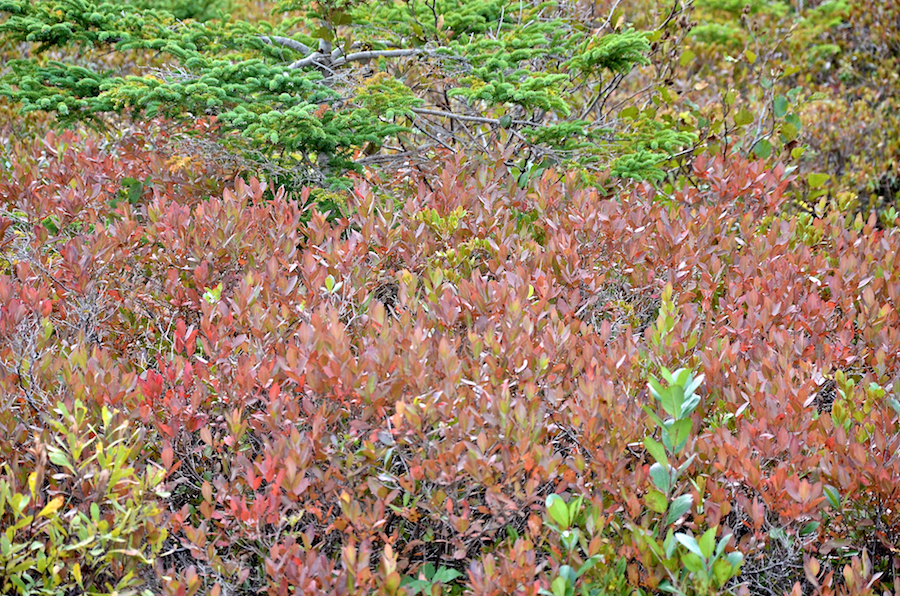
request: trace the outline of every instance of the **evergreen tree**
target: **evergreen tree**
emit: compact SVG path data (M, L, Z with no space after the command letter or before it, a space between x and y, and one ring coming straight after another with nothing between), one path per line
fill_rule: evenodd
M63 125L85 122L100 126L113 114L188 120L213 114L232 134L233 149L286 171L300 172L315 184L335 183L343 173L369 161L426 152L430 149L487 149L499 140L516 149L522 170L566 162L612 168L615 175L639 178L660 177L659 162L691 142L692 136L652 119L652 110L626 121L619 118L621 102L609 100L634 66L648 64L651 45L663 32L640 32L581 17L574 10L549 2L497 0L281 1L263 18L237 18L227 14L223 3L195 3L176 0L0 0L0 11L9 15L0 25L0 39L30 47L24 57L10 62L0 85L0 93L21 104L23 111L53 111Z

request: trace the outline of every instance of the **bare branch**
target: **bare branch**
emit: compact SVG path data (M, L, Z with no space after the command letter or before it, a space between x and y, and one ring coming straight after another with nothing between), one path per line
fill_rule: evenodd
M456 154L456 149L455 149L449 145L438 136L428 131L425 127L414 121L413 126L420 131L430 138L450 151Z
M313 50L306 45L293 39L279 36L260 36L260 38L264 43L272 45L279 45L296 51L306 56Z
M314 52L290 64L287 68L290 69L295 69L310 66L324 67L325 65L319 62L317 60L330 58L328 56L318 52Z
M414 151L405 151L391 154L375 155L355 160L354 164L365 165L380 164L400 160L409 160L419 158L427 151L427 148L421 148Z
M408 56L426 53L426 50L417 48L412 49L382 50L365 51L349 54L343 58L335 61L332 66L340 66L346 64L347 62L367 60L382 57L387 58Z
M293 69L311 66L336 68L354 61L361 61L380 58L392 58L436 53L436 49L417 48L382 50L371 50L352 53L341 57L342 51L339 47L327 51L321 48L315 52L303 45L308 52L304 57L290 64L288 68ZM358 47L358 42L352 45Z
M421 108L412 108L411 111L420 115L426 115L449 118L454 120L475 122L496 125L500 125L500 119L476 116L467 116L444 111ZM534 126L536 123L524 120L511 120L510 124Z

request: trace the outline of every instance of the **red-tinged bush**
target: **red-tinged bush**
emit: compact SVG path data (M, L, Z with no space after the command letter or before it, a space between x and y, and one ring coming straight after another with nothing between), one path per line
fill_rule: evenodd
M117 408L145 432L140 470L165 469L166 541L147 589L168 593L400 593L424 586L483 594L534 594L593 559L577 582L612 593L655 592L677 580L689 593L716 593L718 583L701 580L688 546L716 544L745 553L742 577L751 593L820 587L853 595L888 589L897 577L898 508L900 412L892 408L900 349L895 301L900 290L899 237L868 224L847 228L838 216L803 221L781 217L791 176L739 158L697 159L690 186L665 197L646 184L616 197L583 186L574 173L558 178L551 171L523 190L501 164L446 162L439 176L389 196L361 181L347 204L347 216L331 218L251 179L206 199L193 174L154 167L155 153L101 151L71 136L68 147L39 164L26 155L0 188L7 220L0 285L0 351L7 426L34 424L58 402L81 401L95 429L105 406ZM646 384L662 368L703 374L681 448L666 451L684 466L661 491L656 447L666 433L643 408L663 415ZM111 202L110 180L118 169L149 188L134 201ZM29 432L10 433L2 457L33 448ZM572 505L570 534L563 533L551 494ZM20 456L17 486L24 487L37 459ZM452 587L434 579L440 567L461 574ZM765 568L787 568L769 585ZM63 471L50 460L49 479Z

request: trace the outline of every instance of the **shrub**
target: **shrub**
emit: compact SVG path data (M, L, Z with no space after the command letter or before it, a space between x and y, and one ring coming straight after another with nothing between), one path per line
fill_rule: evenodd
M165 593L290 591L400 594L406 587L532 594L566 584L651 593L666 586L693 594L721 591L736 568L709 559L743 552L748 590L762 590L754 574L786 543L822 589L861 593L868 582L885 590L894 580L892 543L899 527L896 511L898 413L892 405L896 359L896 233L876 230L874 219L849 228L836 212L803 223L782 215L792 175L736 156L695 159L689 185L665 196L646 183L618 196L585 186L576 172L560 176L550 169L524 185L499 162L446 162L435 177L381 191L361 179L346 200L346 215L333 218L250 179L208 196L198 172L167 168L163 156L126 140L102 150L88 139L50 135L29 154L24 147L2 187L6 224L2 278L3 391L27 425L50 415L60 398L70 416L77 400L84 404L85 436L101 435L102 407L143 431L144 464L127 463L138 480L158 466L166 473L165 495L153 497L166 516L141 557L155 560L146 588ZM662 368L704 375L698 402L678 415L654 413L646 382ZM655 300L647 322L586 316L626 285L617 308ZM31 449L30 434L19 430L5 444L6 461ZM820 407L817 391L830 378L837 389L831 411ZM37 461L22 461L13 493L22 494ZM571 506L570 528L560 527L554 495ZM681 471L663 484L660 457ZM127 432L94 442L105 446L132 437ZM811 580L794 568L784 585ZM152 508L128 522L153 519Z
M61 402L44 432L28 438L28 431L19 424L2 443L5 464L0 481L0 512L4 533L0 540L0 564L2 568L2 591L12 594L57 594L78 591L93 594L115 594L143 585L168 531L159 524L161 520L158 498L155 492L163 478L162 468L144 464L141 442L145 432L131 428L128 417L105 407L94 413L78 399L70 410Z
M759 3L701 2L692 13L633 1L600 24L592 7L523 5L520 23L503 3L433 3L433 26L418 4L280 4L300 20L284 22L303 45L375 39L374 23L390 22L403 50L430 51L429 40L457 45L472 69L453 73L447 104L474 118L475 157L450 142L427 165L379 138L343 140L300 157L283 152L284 139L238 144L234 120L179 113L109 132L45 133L54 121L38 114L3 125L0 170L0 572L3 593L314 594L684 594L899 594L900 340L896 303L900 290L893 165L856 155L891 135L891 34L856 2ZM447 82L409 55L405 79L387 62L370 63L358 109L393 125L419 109L413 87ZM586 98L553 93L588 71L616 88L605 111L630 138L598 135L576 169L558 149L585 151L563 108ZM518 74L510 88L496 62L511 48L534 63L521 26L568 35L560 47L591 37L569 66ZM242 25L217 42L189 36L230 26L219 20L185 22L161 32L202 44L241 39L270 66L284 62L261 8L237 3ZM367 171L335 189L311 189L293 159L320 167L329 155L367 162L402 154L394 168ZM510 110L542 105L551 129L522 142L525 127ZM730 46L689 36L693 17L729 34ZM61 15L13 2L7 7L40 21ZM632 73L620 52L637 46L648 61ZM694 133L704 142L663 164ZM626 35L628 19L657 33ZM86 55L121 69L121 56ZM871 11L892 23L890 2ZM535 51L546 60L556 46L540 43ZM294 74L308 83L319 77L312 68ZM28 19L2 23L12 33ZM335 124L323 111L313 125Z

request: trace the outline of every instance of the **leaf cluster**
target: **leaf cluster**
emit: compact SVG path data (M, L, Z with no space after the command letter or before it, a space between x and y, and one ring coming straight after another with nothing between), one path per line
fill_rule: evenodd
M727 576L750 585L766 561L777 555L789 567L788 586L806 579L819 595L894 589L900 413L896 393L900 339L893 301L900 285L898 234L876 229L874 217L857 228L835 213L805 223L784 213L792 175L735 155L695 159L691 184L665 195L646 183L609 195L551 167L524 181L499 161L444 162L438 176L383 190L361 181L345 196L346 214L334 217L253 179L206 187L210 168L173 161L140 134L102 145L96 137L52 134L9 153L0 185L0 370L2 454L10 497L33 519L59 494L72 501L55 512L82 511L82 527L58 514L37 520L64 528L57 543L68 546L88 526L96 542L71 552L84 570L104 560L98 591L140 578L155 593L308 593L399 594L410 588L494 594L519 590L598 593L723 593ZM58 450L38 483L41 455L30 429L48 420L41 443ZM49 543L46 531L17 538L32 522L15 529L17 544ZM653 311L618 324L616 313L628 305ZM121 481L99 492L102 470L119 470ZM158 495L147 494L155 467L166 475ZM133 553L111 553L126 539L152 566ZM31 495L30 474L45 493L42 501ZM128 528L128 537L102 537L113 528ZM59 582L78 582L68 565ZM27 581L22 568L2 579ZM23 519L6 508L10 528Z

